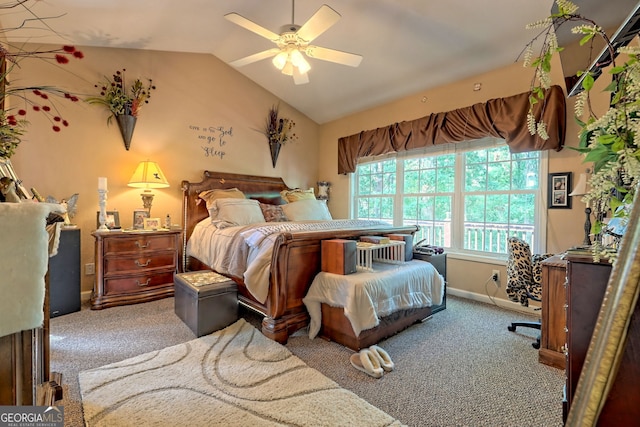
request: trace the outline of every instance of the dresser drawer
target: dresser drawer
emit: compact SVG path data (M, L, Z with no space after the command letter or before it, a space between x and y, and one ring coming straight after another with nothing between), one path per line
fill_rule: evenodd
M161 235L150 235L138 234L134 236L119 238L105 239L104 244L104 255L108 255L113 253L122 254L128 252L132 252L165 250L176 250L176 239L173 234Z
M160 273L136 275L116 278L105 278L104 283L104 296L140 293L148 289L152 289L156 287L164 286L169 283L173 284L173 278L174 270Z
M175 251L162 252L145 255L144 253L127 256L107 256L104 260L104 276L110 276L116 274L132 274L141 273L161 268L171 268L175 269L176 265L176 255Z

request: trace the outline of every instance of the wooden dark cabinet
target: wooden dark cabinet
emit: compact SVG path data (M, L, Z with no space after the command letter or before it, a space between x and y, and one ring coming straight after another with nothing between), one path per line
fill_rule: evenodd
M556 255L541 261L542 271L541 343L539 351L539 362L548 365L561 369L565 369L566 359L565 351L567 339L566 332L566 314L565 301L566 267L567 261Z
M60 240L57 255L51 258L49 264L50 290L50 306L49 310L51 318L70 313L80 311L81 307L81 260L80 241L81 233L80 229L66 229L62 228L60 235Z
M174 295L173 275L178 271L181 231L173 231L126 232L120 231L94 232L96 256L96 276L91 301L91 309L101 309L109 307L150 301Z
M567 260L567 330L567 369L565 419L571 406L606 289L612 267L608 262L594 263L590 256L581 257L568 255ZM640 415L640 395L637 388L640 383L640 311L637 303L631 320L619 370L598 420L597 426L626 426L639 425Z

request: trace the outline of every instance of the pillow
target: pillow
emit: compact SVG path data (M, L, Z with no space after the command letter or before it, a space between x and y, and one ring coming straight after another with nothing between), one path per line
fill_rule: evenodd
M199 198L200 198L206 202L206 206L209 213L211 217L212 214L211 209L214 208L213 203L218 199L226 198L245 199L245 195L241 191L236 188L229 189L216 189L204 191L198 194Z
M234 226L265 222L265 219L259 206L259 201L248 199L222 198L214 201L212 209L211 220L217 228L225 228L230 226Z
M301 200L282 205L282 209L285 215L292 221L317 220L333 220L329 211L325 200L308 200Z
M267 222L284 222L288 221L288 219L280 205L272 205L268 204L260 203L260 207L262 211L264 218Z
M299 189L288 190L284 190L280 192L281 196L287 203L291 203L296 201L303 200L311 199L316 200L313 187L307 190L303 190Z

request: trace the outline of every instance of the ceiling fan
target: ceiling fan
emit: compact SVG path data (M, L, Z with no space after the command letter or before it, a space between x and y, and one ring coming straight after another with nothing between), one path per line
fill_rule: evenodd
M228 20L275 43L277 47L260 52L231 62L230 66L241 67L273 56L272 64L284 74L293 76L295 84L304 84L309 82L307 73L311 68L303 53L308 57L323 60L357 68L362 60L362 56L337 50L317 46L309 44L333 25L340 19L341 15L326 4L321 6L309 20L301 26L292 23L281 27L281 33L277 34L236 13L230 13L223 16ZM292 15L291 22L294 22L295 0L292 0Z

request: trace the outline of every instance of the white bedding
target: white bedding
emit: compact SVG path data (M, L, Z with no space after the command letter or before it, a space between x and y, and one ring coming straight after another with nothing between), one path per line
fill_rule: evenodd
M309 337L313 338L319 333L321 325L321 302L334 307L344 307L345 315L349 320L357 337L361 331L378 326L380 318L402 309L425 307L442 304L444 289L444 280L431 263L417 260L413 260L403 264L394 264L374 263L374 271L361 271L348 275L343 275L321 272L315 278L307 294L303 300L311 317L309 333Z
M300 232L354 229L378 228L389 224L377 221L354 220L309 221L291 222L268 222L242 226L236 226L218 229L210 219L206 218L197 224L187 244L187 255L195 257L218 272L223 274L241 278L248 290L257 301L265 303L268 295L271 260L274 241L281 232Z

